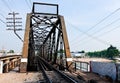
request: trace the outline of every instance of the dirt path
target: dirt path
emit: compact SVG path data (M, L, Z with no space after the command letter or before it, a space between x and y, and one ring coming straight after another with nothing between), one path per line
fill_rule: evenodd
M80 71L76 71L76 74L77 74L81 76L85 79L86 82L88 82L88 80L91 80L91 79L95 80L97 83L113 83L113 82L111 82L112 81L104 77L98 75L93 73L88 73L88 72L80 72ZM115 82L114 83L115 83Z
M38 73L27 73L29 74L23 73L2 73L4 74L0 74L0 83L37 83L37 81L44 79L42 78L42 74Z

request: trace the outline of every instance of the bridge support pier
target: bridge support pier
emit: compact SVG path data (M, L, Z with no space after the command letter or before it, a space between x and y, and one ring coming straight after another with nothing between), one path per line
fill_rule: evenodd
M11 69L15 68L15 66L14 61L15 63L14 59L12 62L11 60Z
M20 56L18 55L9 55L11 56L6 56L0 57L0 73L6 73L18 66L19 66L21 57L21 54Z
M3 61L0 61L0 74L4 73L3 72Z
M25 73L27 70L27 58L21 58L20 68L20 72L23 73Z
M3 67L4 68L3 72L7 72L5 73L9 72L9 58L8 60L5 60L4 64L5 63Z

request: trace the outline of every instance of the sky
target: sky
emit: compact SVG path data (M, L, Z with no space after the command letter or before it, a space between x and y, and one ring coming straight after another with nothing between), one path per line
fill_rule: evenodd
M64 16L67 32L70 48L71 51L79 51L83 50L87 52L90 51L98 51L106 49L111 45L115 46L116 47L120 50L120 36L119 38L120 32L120 8L120 0L73 0L75 1L72 0L0 0L0 26L0 50L3 49L7 50L8 51L11 49L15 50L15 52L21 52L22 50L23 44L17 37L14 33L13 31L8 31L5 23L6 23L6 18L10 16L7 14L11 12L15 12L19 13L18 17L22 17L22 28L25 29L26 18L26 14L31 12L32 5L33 1L35 2L46 3L58 4L59 6L59 14ZM16 32L22 37L20 38L24 39L24 30L22 31Z

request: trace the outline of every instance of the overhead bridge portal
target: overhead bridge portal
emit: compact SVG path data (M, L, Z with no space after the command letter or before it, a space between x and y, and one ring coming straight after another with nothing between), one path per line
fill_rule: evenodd
M32 13L27 14L26 23L25 33L24 38L23 49L21 62L20 67L20 72L32 71L36 71L37 70L36 63L36 55L38 58L38 56L42 58L52 65L56 65L60 70L62 70L66 69L71 70L72 66L72 62L69 45L66 29L65 25L64 18L63 16L59 15L58 10L58 5L56 4L37 3L33 3Z

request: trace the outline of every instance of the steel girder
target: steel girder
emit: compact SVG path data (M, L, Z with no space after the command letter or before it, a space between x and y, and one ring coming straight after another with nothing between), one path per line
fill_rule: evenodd
M23 58L28 58L27 67L28 70L35 70L36 67L35 56L40 56L48 61L52 62L52 64L58 64L60 69L62 69L67 68L65 69L71 70L72 67L71 62L72 64L70 50L68 40L65 26L64 17L59 15L57 10L57 14L52 14L38 13L34 12L34 8L33 7L33 12L26 17L28 18L29 16L29 21L27 20L28 21L26 25L26 29L25 33L28 33L26 34L25 34L23 50ZM48 4L46 5L50 5L52 4ZM58 9L58 6L57 7ZM29 43L26 43L27 42Z

